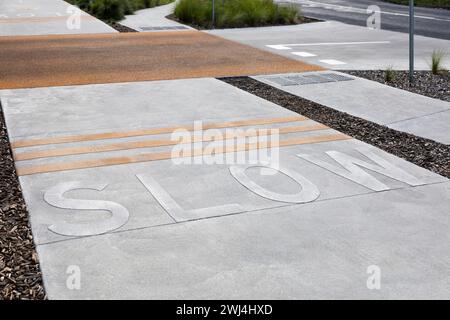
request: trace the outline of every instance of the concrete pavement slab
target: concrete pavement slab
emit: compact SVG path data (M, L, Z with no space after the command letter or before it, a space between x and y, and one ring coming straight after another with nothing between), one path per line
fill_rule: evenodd
M446 183L313 203L250 213L177 224L38 246L47 292L50 299L286 299L381 299L448 299L449 274L447 270L450 260L448 244L450 223L448 212L450 184ZM69 290L66 284L68 266L76 266L81 273L80 290ZM377 266L381 273L381 286L379 290L368 290L367 283L369 266Z
M217 30L208 31L209 33L288 57L336 70L384 70L389 67L401 70L407 70L409 66L408 53L408 34L382 30L374 30L364 27L349 25L333 21L326 22L312 23L290 26ZM416 69L421 70L429 70L429 64L433 50L443 50L450 53L450 41L417 36L415 42ZM300 56L292 54L299 51L310 53L310 57ZM342 62L338 64L326 63L328 59ZM450 60L443 61L446 68L450 68Z
M450 128L445 120L446 112L450 110L450 103L416 94L395 88L372 81L351 76L355 80L302 85L294 85L284 86L270 80L273 76L257 76L253 78L285 91L318 103L382 125L448 144L450 140ZM284 74L283 77L289 77L289 74ZM345 73L340 75L348 77Z
M98 33L117 33L117 31L98 19L72 6L67 2L59 0L3 0L0 4L0 36L48 35L57 34L75 34Z
M439 112L432 114L420 117L402 121L395 123L390 124L389 127L401 131L413 133L419 136L426 137L433 140L441 142L446 144L450 144L450 109L445 111Z
M96 133L108 131L120 131L187 124L191 124L196 120L215 122L236 120L243 117L280 117L293 115L290 111L281 108L275 109L273 104L215 79L206 78L177 80L90 85L11 90L1 90L0 95L12 143L19 138L33 138L86 133ZM126 112L126 121L123 120ZM46 126L36 125L40 123Z
M424 278L435 287L434 297L443 297L448 274L443 271L450 258L443 246L435 247L436 241L445 241L448 234L448 179L334 131L302 116L215 79L197 79L9 90L0 91L0 96L13 149L17 171L27 205L48 295L54 299L79 298L272 298L406 297L408 293L417 297L430 293ZM206 128L222 133L228 129L275 128L280 129L279 148L269 148L267 158L248 159L252 149L216 154L233 156L218 163L205 156L178 158L173 156L173 146L164 143L177 127L193 134L194 127L188 126L197 120L203 120ZM380 265L386 278L385 290L376 293L366 288L367 266ZM67 270L81 270L81 290L69 290ZM219 146L228 140L216 139L183 144L192 149ZM141 143L146 141L157 142L151 145L120 147L124 144ZM41 152L40 156L20 160L19 155ZM101 150L106 144L114 144L115 149ZM74 148L87 148L84 153L76 153ZM70 151L62 154L51 154L62 149ZM327 282L332 284L331 291L324 286ZM33 172L26 168L42 168Z
M239 128L279 128L298 126L314 126L315 122L310 120L296 121L296 114L215 79L192 79L167 81L11 90L2 90L0 94L19 173L31 167L48 166L111 158L123 157L127 159L151 152L169 152L173 146L161 144L146 146L117 148L100 152L101 146L113 144L130 144L171 138L169 133L126 135L93 139L88 135L100 135L105 132L125 132L183 125L202 119L205 123L217 123L233 120L287 118L282 122L272 121L262 125L246 125ZM200 168L196 166L178 166L169 161L132 164L125 161L122 166L112 166L48 173L21 177L24 193L31 211L41 213L31 216L37 243L60 240L65 237L48 231L48 227L55 217L65 217L58 208L49 209L41 196L52 186L56 186L65 181L83 181L87 176L89 181L103 181L111 187L101 193L109 201L124 197L123 205L138 214L129 220L124 229L145 227L173 222L150 196L136 176L148 172L173 195L177 202L188 209L210 205L215 206L227 203L240 203L238 212L282 205L250 195L246 201L245 188L233 182L226 166ZM345 150L348 154L359 155L352 149L359 144L352 140L348 142L330 142L318 144L283 148L280 162L287 168L304 167L308 180L315 180L321 192L320 199L326 199L364 193L367 189L327 172L308 162L295 157L296 152L322 152L322 159L327 158L324 152L334 148ZM441 177L413 166L401 159L390 159L401 167L408 167L424 184L442 181ZM334 135L336 130L308 131L282 134L283 139ZM215 181L214 193L207 200L203 199L204 193L211 192L210 185L201 183L208 180ZM396 183L381 177L382 181L394 188L403 187L403 183ZM178 187L182 181L193 181L188 189ZM41 151L39 156L23 160L18 158ZM68 149L66 154L52 156L51 153L63 149ZM80 154L72 150L79 147L88 149ZM86 195L86 191L74 192L73 196ZM76 137L71 140L57 140L65 137ZM124 107L127 111L127 119L123 118ZM197 200L190 204L188 199ZM121 181L129 181L123 186ZM195 192L188 195L182 192ZM282 180L278 185L282 189ZM87 212L86 218L93 212ZM66 218L72 220L69 213ZM184 179L177 180L178 175ZM83 139L75 139L81 135Z
M161 31L161 29L166 30L169 28L180 30L188 30L192 29L191 27L177 22L172 20L165 17L172 14L176 3L169 3L171 4L141 10L137 11L132 15L127 15L124 20L120 21L121 24L139 31L142 32L150 32ZM155 28L161 28L159 30Z

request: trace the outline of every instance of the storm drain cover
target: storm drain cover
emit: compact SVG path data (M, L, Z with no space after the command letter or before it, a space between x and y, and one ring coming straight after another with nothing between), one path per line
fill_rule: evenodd
M328 74L323 74L321 75L325 76L330 79L337 81L345 81L354 80L354 78L342 75L340 74L330 73Z
M140 29L144 31L153 31L170 30L180 30L189 29L188 27L184 26L141 26Z
M295 82L290 80L288 77L270 77L272 78L267 78L268 81L275 83L282 86L288 86L297 85L299 84Z
M289 76L290 80L295 82L300 85L308 84L321 83L330 82L334 81L316 74L309 74L307 75L299 75Z
M320 73L318 74L292 75L280 76L267 78L265 79L269 81L277 84L283 86L305 85L310 84L345 81L354 80L352 77L348 77L343 75L332 73Z

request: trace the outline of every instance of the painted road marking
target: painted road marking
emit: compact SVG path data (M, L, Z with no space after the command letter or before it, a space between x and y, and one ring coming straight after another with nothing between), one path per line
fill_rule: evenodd
M320 62L331 65L344 65L347 63L338 60L332 59L325 59L323 60L319 60Z
M307 52L290 52L294 55L302 57L313 57L317 56L317 55Z
M55 144L76 142L111 139L124 138L149 135L164 134L171 133L177 130L181 130L194 131L194 125L185 126L182 125L178 126L146 129L122 132L112 132L92 134L65 136L38 139L20 140L12 142L10 147L15 148L29 147L33 146ZM292 117L267 118L244 120L234 121L219 123L208 123L202 124L202 130L212 129L216 129L254 125L264 125L268 124L292 122L310 120L303 116L290 116Z
M323 46L344 45L359 45L380 44L389 44L392 42L390 41L360 41L358 42L332 42L310 43L298 43L284 44L270 45L266 45L266 48L267 47L278 50L289 50L293 49L290 47L301 46Z
M93 153L116 151L144 148L167 146L176 145L180 143L179 141L170 139L163 139L161 140L150 140L131 142L109 144L96 146L91 146L75 147L27 152L17 153L14 150L14 161L20 161L53 157L75 155ZM220 141L231 139L251 137L266 137L274 131L271 130L278 130L277 133L282 134L317 131L331 129L323 124L313 124L315 125L296 126L277 128L264 128L266 135L258 131L240 132L242 131L230 134L225 131L225 136L220 139L213 136L204 136L194 135L193 143L201 142Z
M318 2L311 1L297 0L284 0L292 3L299 3L306 6L311 7L316 7L323 8L329 10L344 12L351 12L355 13L368 14L367 9L359 8L348 6L337 5L331 4L326 4ZM419 15L415 14L414 18L423 19L450 22L450 19L440 18L429 16ZM381 14L398 16L409 17L409 13L394 12L381 10L380 12Z
M267 47L278 50L291 50L291 48L281 45L267 45Z
M127 164L152 161L167 160L177 158L196 157L206 155L211 155L211 151L204 151L207 149L200 148L178 155L173 155L171 151L167 152L161 152L140 154L129 156L114 157L80 161L56 163L18 168L17 169L18 176L22 176L35 174L82 169ZM281 147L336 141L353 139L346 135L340 133L338 134L325 135L317 136L305 137L282 140L276 143L276 147ZM214 154L230 153L262 149L272 148L272 141L269 143L263 143L263 147L258 143L249 143L238 145L228 146L223 149L214 151Z

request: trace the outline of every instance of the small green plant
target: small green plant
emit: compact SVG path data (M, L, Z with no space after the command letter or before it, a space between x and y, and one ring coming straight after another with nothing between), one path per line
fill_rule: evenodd
M395 81L396 77L396 73L392 66L389 66L385 71L385 82L390 83Z
M446 70L443 67L443 62L446 55L445 51L441 50L434 50L431 57L431 69L432 73L436 75Z

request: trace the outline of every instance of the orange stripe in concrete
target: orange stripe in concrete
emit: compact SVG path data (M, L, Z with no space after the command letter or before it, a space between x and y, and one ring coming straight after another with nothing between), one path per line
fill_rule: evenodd
M177 130L185 130L190 131L194 130L194 125L188 126L177 126L158 128L121 132L111 132L94 134L66 136L37 139L19 140L11 143L12 148L18 148L42 145L67 143L100 140L123 138L150 135L171 133ZM293 117L266 118L234 121L219 123L210 123L203 124L202 128L203 130L245 126L256 125L262 125L280 123L294 122L308 120L308 118L301 116L291 116Z
M178 141L167 139L162 140L151 140L132 142L119 143L95 146L77 147L35 151L31 152L14 153L14 161L20 161L53 157L75 155L93 153L126 150L144 148L167 146L181 143ZM228 135L226 134L220 138L212 136L206 137L200 137L196 139L198 136L194 137L194 142L200 142L221 141L229 139L251 137L264 137L270 135L271 130L278 130L279 134L325 130L330 128L321 124L314 124L316 125L304 126L299 126L276 128L267 128L265 132L258 131L256 130L248 132L238 132L232 135Z
M84 169L98 167L127 164L152 161L173 159L177 158L192 157L211 154L203 149L195 149L185 154L174 155L170 152L166 152L139 154L131 156L115 157L99 159L70 162L57 163L51 164L17 168L17 175L22 176L36 174L80 169ZM351 137L341 134L334 134L332 135L325 135L321 136L297 138L280 141L275 147L282 147L298 145L351 139ZM272 147L274 145L264 145L262 146L257 143L253 144L244 144L230 147L220 150L215 149L213 154L218 154L252 150L257 149L264 149Z

